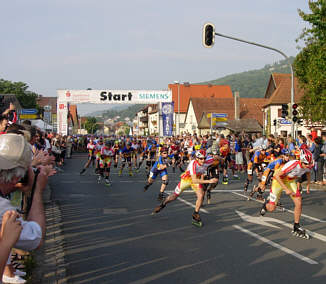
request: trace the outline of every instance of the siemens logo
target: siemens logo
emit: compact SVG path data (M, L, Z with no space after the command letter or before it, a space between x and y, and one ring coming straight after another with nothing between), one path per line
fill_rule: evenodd
M168 94L158 94L152 93L154 94L139 94L139 99L148 99L163 100L167 100L169 98Z

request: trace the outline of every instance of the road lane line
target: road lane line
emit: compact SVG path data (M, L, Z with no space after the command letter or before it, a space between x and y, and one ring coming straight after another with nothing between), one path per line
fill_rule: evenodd
M326 221L324 220L322 220L318 218L310 216L305 214L301 214L301 217L322 223L326 223ZM247 199L248 197L246 195L235 192L231 192L234 194L239 196L244 197ZM290 212L288 213L293 213L295 212L291 210L284 207L281 208L285 209L283 211ZM263 202L259 200L252 199L250 199L259 203L263 203ZM276 209L281 211L282 211L282 210L278 208Z
M191 203L179 197L176 199L182 202L191 207L196 208L194 207L196 206ZM201 208L200 211L201 212L208 214L211 214L206 210Z
M296 252L278 244L266 238L248 230L242 227L237 225L233 225L233 227L255 238L276 248L299 259L310 264L317 264L319 263L315 261Z

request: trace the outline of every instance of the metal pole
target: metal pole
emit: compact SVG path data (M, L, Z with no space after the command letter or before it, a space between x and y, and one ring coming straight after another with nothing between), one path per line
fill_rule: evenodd
M272 50L279 53L280 54L285 57L285 58L288 62L289 68L290 66L291 76L291 107L294 103L294 78L292 65L287 55L286 55L281 51L275 48L260 44L253 42L248 41L241 39L229 36L218 33L215 32L215 35L238 41L253 45L268 49ZM295 122L291 121L291 136L294 137L294 123ZM290 117L292 121L292 110Z
M180 83L178 83L178 135L180 135L180 88L179 90L180 86Z

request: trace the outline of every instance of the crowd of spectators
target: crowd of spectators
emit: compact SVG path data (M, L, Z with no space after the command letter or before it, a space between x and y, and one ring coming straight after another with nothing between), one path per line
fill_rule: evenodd
M47 186L48 178L56 173L64 163L63 156L67 150L67 137L62 137L59 135L48 134L31 125L30 121L25 121L18 123L14 116L8 116L9 111L0 116L0 227L1 225L0 241L0 282L9 283L26 283L24 277L26 273L20 262L16 263L14 260L23 258L26 253L32 250L38 249L43 243L45 232L45 214L43 204L43 192ZM61 152L54 153L52 148L55 144Z

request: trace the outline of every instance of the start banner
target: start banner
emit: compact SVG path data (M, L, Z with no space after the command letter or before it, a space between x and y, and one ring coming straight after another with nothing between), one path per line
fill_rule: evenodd
M136 104L156 104L160 102L172 102L172 91L148 90L57 90L58 100L59 102L80 103L108 104L112 103L113 104L123 103Z

